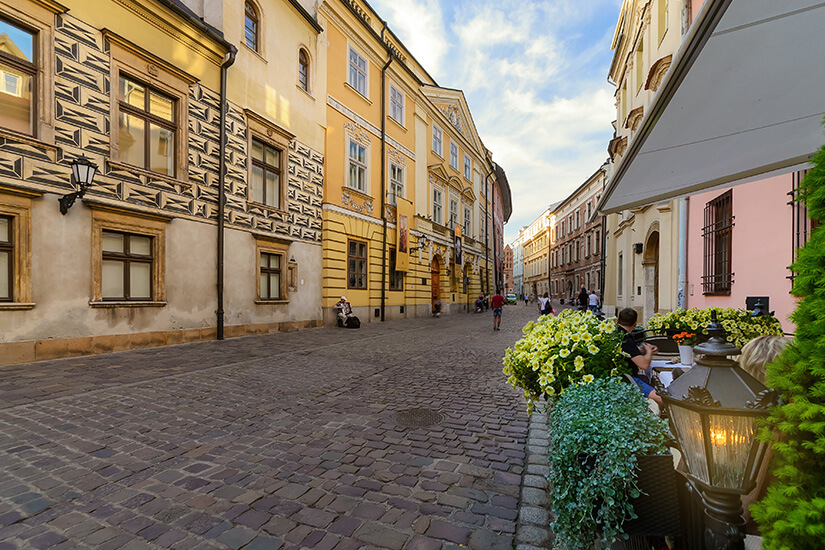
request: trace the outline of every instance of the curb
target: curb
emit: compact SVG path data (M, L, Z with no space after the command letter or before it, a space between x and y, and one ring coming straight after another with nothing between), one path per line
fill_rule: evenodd
M548 438L547 413L535 411L530 416L527 445L527 467L522 479L515 541L517 550L530 550L549 549L553 547L554 537L549 527L552 516L548 490L548 478L550 471L548 456L549 443Z

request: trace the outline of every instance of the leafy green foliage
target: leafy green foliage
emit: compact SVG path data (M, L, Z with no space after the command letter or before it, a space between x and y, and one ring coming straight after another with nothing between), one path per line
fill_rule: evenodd
M565 310L558 316L542 316L537 323L530 322L523 329L524 337L505 352L503 373L508 375L508 383L523 390L530 411L542 396L552 397L558 395L571 385L591 382L596 379L630 372L621 345L624 333L618 330L614 320L599 321L592 312Z
M797 274L791 294L802 298L791 317L796 325L795 342L786 348L776 361L767 367L766 384L780 392L783 404L773 408L766 427L760 434L764 441L772 440L774 430L780 434L773 444L775 462L773 472L777 479L769 488L766 497L750 508L764 536L763 549L770 550L821 548L825 545L825 228L822 224L825 219L825 146L812 157L813 167L802 182L801 200L806 203L809 217L819 223L806 246L801 250L792 268Z
M592 550L597 537L603 549L619 538L626 538L622 529L623 521L635 518L630 500L639 496L636 467L638 455L666 453L667 423L649 413L646 400L637 387L623 383L616 378L604 378L588 384L570 387L556 400L550 423L551 496L556 520L551 524L558 545L569 550Z
M692 308L688 309L680 308L672 312L655 314L648 322L648 328L659 334L666 334L668 330L676 332L684 332L707 335L707 325L711 322L711 311L716 311L718 320L724 329L727 341L740 349L749 341L759 336L772 334L781 336L783 332L780 321L772 316L753 317L749 311L743 309L710 307L705 309Z

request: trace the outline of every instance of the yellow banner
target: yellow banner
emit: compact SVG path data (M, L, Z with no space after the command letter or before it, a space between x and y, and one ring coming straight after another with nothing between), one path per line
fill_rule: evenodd
M410 236L409 231L412 227L414 216L414 210L412 202L399 197L397 199L397 217L396 260L396 271L409 271L409 242Z

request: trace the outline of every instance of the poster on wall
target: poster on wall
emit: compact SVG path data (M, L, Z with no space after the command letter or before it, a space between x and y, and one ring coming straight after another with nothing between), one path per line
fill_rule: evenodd
M397 212L396 265L395 267L396 271L409 271L409 234L410 224L413 219L414 211L412 202L399 197L397 199Z
M463 264L462 230L462 226L457 224L456 224L454 228L454 241L453 245L454 257L454 263L459 270Z

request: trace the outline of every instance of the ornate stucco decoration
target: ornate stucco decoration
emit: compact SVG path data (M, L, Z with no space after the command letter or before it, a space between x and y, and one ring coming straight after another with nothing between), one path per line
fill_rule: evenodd
M396 207L389 205L385 205L385 217L389 223L396 223Z
M659 59L651 66L645 85L645 89L656 91L660 85L670 66L672 61L672 55L667 56Z
M358 122L345 122L344 127L347 131L348 135L356 141L363 145L368 146L371 144L371 139L369 134Z
M460 112L457 106L453 105L443 105L438 107L441 112L448 120L461 134L466 136L462 123L461 119Z
M347 191L342 191L342 204L346 207L360 213L373 214L373 205L371 200L365 200L364 203L359 205L350 195Z
M643 118L644 114L644 107L640 106L630 111L625 122L625 127L635 131Z
M392 147L388 147L388 159L393 163L400 166L406 166L406 157L399 150Z
M611 160L615 160L621 157L627 148L627 137L614 137L609 143L608 148L608 152L610 156Z
M346 3L351 7L353 11L369 25L371 20L369 15L366 10L361 7L355 0L346 0Z

